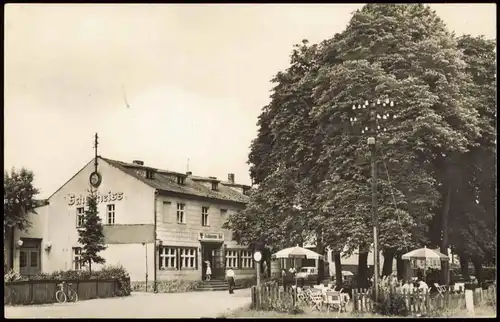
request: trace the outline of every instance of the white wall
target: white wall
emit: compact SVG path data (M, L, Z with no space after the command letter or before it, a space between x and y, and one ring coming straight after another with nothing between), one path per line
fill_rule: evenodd
M101 253L101 256L106 259L106 263L103 265L94 264L96 269L100 269L105 265L122 265L127 270L130 275L131 281L145 281L146 267L146 247L147 250L148 281L154 281L154 243L148 243L147 246L140 244L109 244L107 249Z
M42 271L49 272L62 269L64 270L73 268L73 247L80 247L78 240L78 232L76 226L76 207L86 207L83 201L79 206L71 196L84 197L88 195L89 183L89 176L94 170L94 165L91 161L79 172L50 197L48 206L44 206L45 216L33 215L34 223L34 228L21 236L26 237L43 238L42 247ZM154 224L154 189L135 178L110 165L103 160L99 160L98 170L102 176L102 182L98 190L101 195L108 195L109 192L122 194L121 200L104 200L98 204L99 215L105 225L107 204L115 203L115 224ZM115 259L128 264L123 264L126 269L135 271L134 275L138 275L140 265L136 263L136 259L126 261L125 256L136 257L133 246L122 255L116 255L119 249L126 249L126 245L108 245L108 250L100 254L104 257L110 256L110 262L115 262ZM43 244L48 241L52 242L52 248L49 253L45 252ZM144 246L139 244L139 248Z

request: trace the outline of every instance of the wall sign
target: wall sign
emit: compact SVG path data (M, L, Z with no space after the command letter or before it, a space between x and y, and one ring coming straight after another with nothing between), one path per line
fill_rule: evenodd
M123 199L123 193L121 192L115 193L109 190L108 194L102 195L98 192L97 199L97 203L101 203L101 202L105 203L110 202L119 201ZM70 206L74 205L81 206L86 205L86 203L88 196L85 196L81 194L77 196L77 195L73 193L69 193L68 196L68 205Z
M224 235L221 233L208 233L200 232L199 235L199 240L210 241L224 241Z

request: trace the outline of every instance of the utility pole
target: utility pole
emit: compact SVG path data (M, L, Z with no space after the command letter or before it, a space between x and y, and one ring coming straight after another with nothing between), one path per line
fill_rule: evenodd
M95 152L94 167L94 171L97 172L98 168L98 154L97 150L98 146L98 135L96 132L95 136L94 147Z
M394 114L386 110L387 107L394 107L394 102L387 98L384 103L379 99L375 102L365 101L363 105L359 104L352 107L353 115L358 109L361 114L361 119L358 119L356 116L350 117L351 127L360 129L361 135L365 134L369 135L367 142L370 149L371 177L372 203L373 237L374 269L374 281L373 285L375 301L377 302L379 297L378 294L379 277L380 269L378 239L378 229L379 225L377 209L378 208L377 199L377 170L376 137L379 131L386 132L387 128L383 125L384 121L391 118L395 118Z

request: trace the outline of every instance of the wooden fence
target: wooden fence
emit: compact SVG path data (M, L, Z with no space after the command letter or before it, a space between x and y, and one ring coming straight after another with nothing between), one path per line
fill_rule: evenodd
M455 294L448 291L441 294L438 292L432 293L428 290L417 290L412 292L408 292L399 288L394 287L380 292L379 295L381 300L388 297L392 294L398 294L404 302L409 314L416 315L427 315L436 311L446 309L450 310L457 309L465 309L465 293ZM372 312L374 307L373 296L371 290L361 289L353 289L352 293L353 307L353 312ZM473 294L474 306L478 306L484 304L496 306L496 287L492 286L485 290L479 288L475 290Z
M31 280L27 281L4 282L4 305L23 305L36 304L53 303L57 302L55 296L58 289L58 284L62 282L58 280ZM65 289L66 295L68 290L68 283L72 283L72 288L76 291L80 300L114 297L117 296L120 285L120 280L112 280L66 280Z
M276 282L268 282L270 283L265 283L258 286L252 286L251 291L252 305L252 309L257 310L271 310L277 306L282 306L288 304L294 307L296 300L296 295L295 290L286 291Z

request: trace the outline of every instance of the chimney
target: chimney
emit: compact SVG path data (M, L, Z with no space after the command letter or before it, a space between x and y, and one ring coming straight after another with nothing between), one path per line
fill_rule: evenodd
M138 160L133 160L133 164L142 165L144 165L144 161Z
M234 173L229 173L228 176L228 180L229 182L234 184L235 182L235 177Z
M187 171L186 174L187 176L191 176L192 174L192 172L191 171Z

